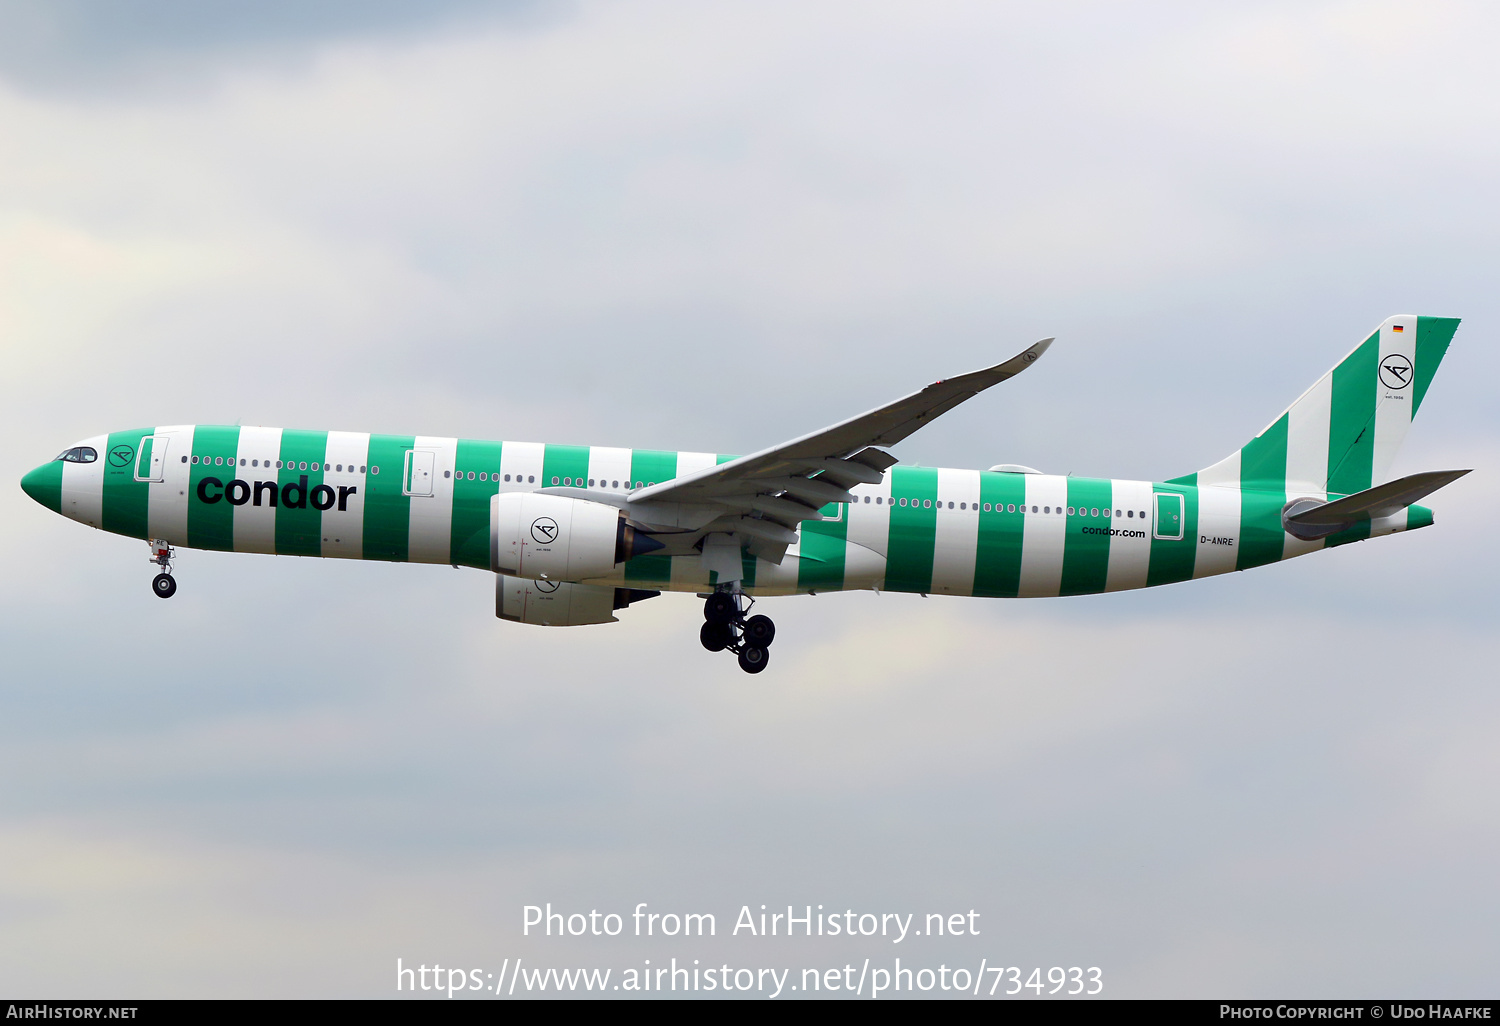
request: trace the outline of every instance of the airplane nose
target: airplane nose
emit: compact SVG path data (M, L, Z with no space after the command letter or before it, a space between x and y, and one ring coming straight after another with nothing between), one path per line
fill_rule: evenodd
M52 461L37 468L24 475L21 481L21 487L31 498L54 512L61 512L62 465L61 461Z

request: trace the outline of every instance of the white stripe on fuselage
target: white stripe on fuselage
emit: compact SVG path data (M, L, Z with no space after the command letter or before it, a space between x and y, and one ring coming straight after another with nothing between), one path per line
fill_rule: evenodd
M1112 535L1110 539L1109 566L1106 581L1106 591L1119 591L1145 587L1149 570L1151 541L1148 523L1138 517L1132 518L1124 515L1130 510L1138 513L1151 508L1153 487L1150 482L1121 480L1111 480L1112 516L1105 524L1106 528L1127 531L1140 531L1144 537L1134 538Z
M321 554L328 557L361 558L363 552L362 533L364 520L365 476L359 468L367 463L370 435L366 433L330 431L328 435L323 474L323 482L333 489L336 497L334 505L322 514Z
M196 427L192 425L156 427L155 434L169 439L163 466L163 481L148 485L148 510L147 523L148 537L167 540L176 545L186 545L188 540L188 510L190 497L191 464L182 462L182 456L191 455Z
M708 575L699 556L675 558L671 560L671 590L691 590L708 587ZM676 475L679 479L689 474L715 466L717 462L717 454L698 452L677 452Z
M63 462L61 492L61 512L70 518L100 529L103 522L103 490L104 470L108 456L108 436L104 435L84 440L77 444L93 448L98 456L93 463L79 463Z
M980 492L980 476L978 471L941 469L937 470L939 500L935 528L933 569L931 591L935 594L972 595L975 576L979 518L976 511ZM958 509L960 503L975 509Z
M435 458L431 495L411 496L408 546L409 560L413 562L446 563L451 560L451 532L454 485L452 474L456 465L457 438L417 436L412 449L434 452Z
M1060 591L1066 533L1066 517L1056 512L1067 500L1067 478L1058 476L1027 474L1025 478L1026 503L1019 588L1019 597L1057 596ZM1040 512L1049 507L1053 513Z
M237 458L246 462L246 467L236 475L249 483L251 490L249 501L233 509L233 545L235 551L274 554L276 550L276 523L280 500L277 488L280 475L274 464L280 457L283 430L277 427L241 426L238 437ZM267 483L273 487L261 489L260 504L256 504L256 485L259 481Z

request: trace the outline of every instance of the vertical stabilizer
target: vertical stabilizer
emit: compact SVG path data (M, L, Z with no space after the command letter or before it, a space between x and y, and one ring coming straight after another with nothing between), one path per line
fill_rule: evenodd
M1245 446L1217 464L1179 481L1201 485L1227 485L1290 496L1346 495L1365 490L1384 479L1459 324L1459 319L1397 314L1386 321Z

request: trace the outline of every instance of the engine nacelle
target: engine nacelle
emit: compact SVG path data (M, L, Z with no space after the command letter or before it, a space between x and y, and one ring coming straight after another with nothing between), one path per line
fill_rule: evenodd
M608 505L575 498L527 492L498 493L491 502L491 570L517 577L555 581L575 581L606 576L618 565L637 555L664 547L660 543L628 525L624 511Z
M572 626L616 622L614 611L628 606L633 602L656 596L660 592L561 582L532 580L496 574L496 616L506 620L546 626Z

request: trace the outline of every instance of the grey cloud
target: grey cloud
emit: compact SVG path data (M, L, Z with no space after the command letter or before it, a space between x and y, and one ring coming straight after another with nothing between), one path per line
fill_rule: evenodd
M0 80L49 94L106 95L125 89L183 89L229 64L259 55L282 55L337 41L397 37L474 21L522 26L555 17L561 6L548 0L435 0L418 4L404 0L328 0L312 4L274 0L252 4L205 4L182 0L10 0L0 7Z

